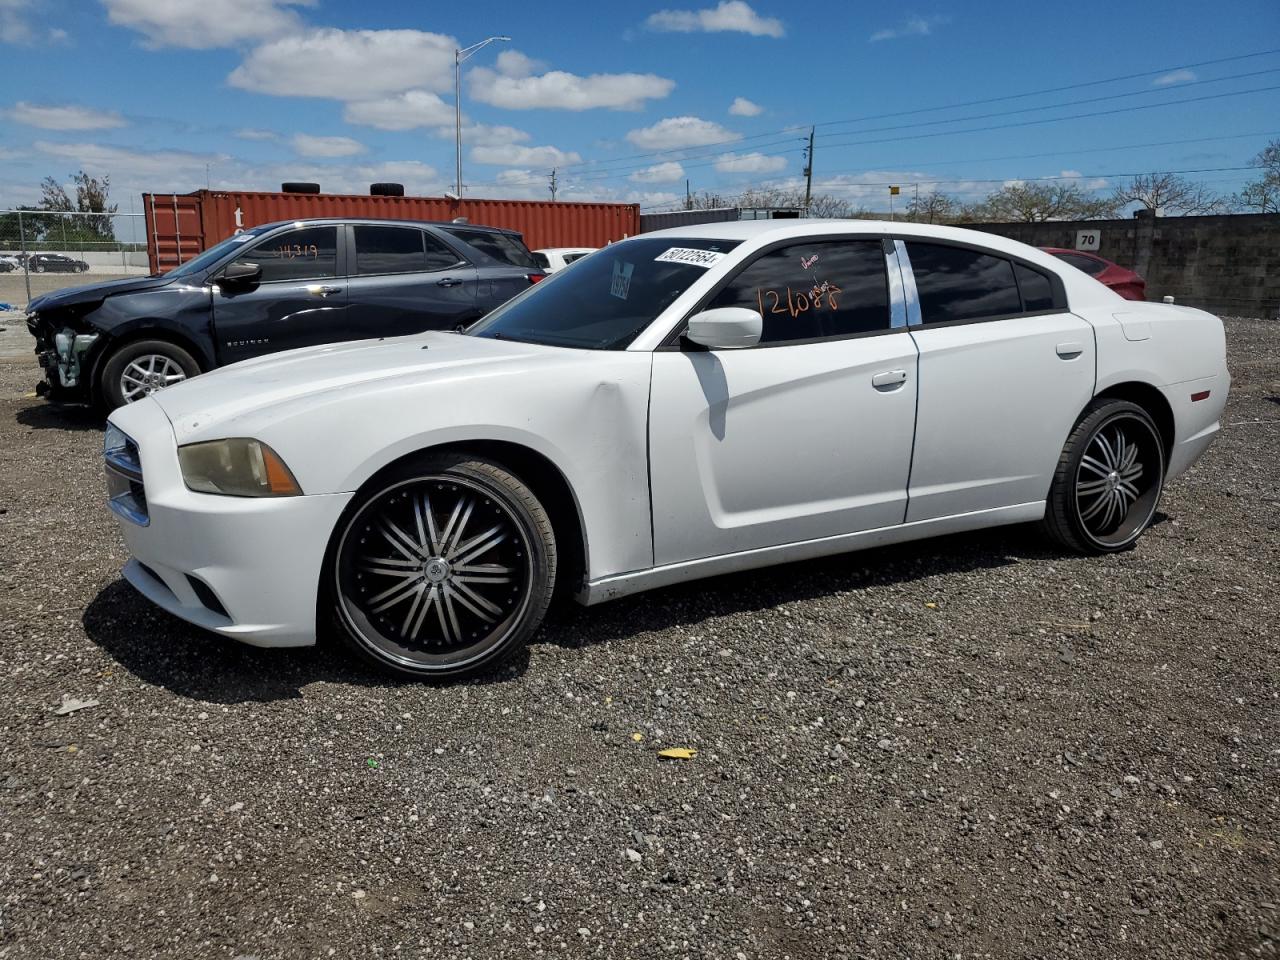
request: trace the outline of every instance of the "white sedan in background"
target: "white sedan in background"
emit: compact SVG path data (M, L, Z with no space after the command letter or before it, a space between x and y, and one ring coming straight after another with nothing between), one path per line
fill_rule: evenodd
M356 650L386 668L416 677L450 676L492 667L534 634L558 584L587 604L698 577L994 525L1038 521L1069 551L1104 553L1128 549L1148 526L1166 482L1189 468L1216 436L1229 385L1222 323L1213 315L1178 306L1129 302L1047 253L995 236L947 227L861 221L758 221L691 226L621 241L506 303L467 331L321 346L250 360L206 374L113 412L105 441L109 495L131 553L125 578L164 610L221 634L262 646L307 645L330 622Z
M549 274L557 272L572 263L594 252L597 248L544 248L531 251L538 265Z

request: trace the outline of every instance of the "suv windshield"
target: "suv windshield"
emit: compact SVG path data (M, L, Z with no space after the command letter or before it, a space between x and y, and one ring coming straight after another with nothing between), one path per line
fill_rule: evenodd
M266 232L270 227L255 227L233 235L216 244L192 259L167 272L163 276L174 277L189 276L200 272L217 262L232 250Z
M585 259L573 269L558 272L486 316L467 331L467 335L587 349L616 350L623 349L725 253L738 246L738 241L679 238L642 238L618 242Z

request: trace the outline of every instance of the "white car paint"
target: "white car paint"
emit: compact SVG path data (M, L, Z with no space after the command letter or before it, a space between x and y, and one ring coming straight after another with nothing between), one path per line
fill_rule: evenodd
M546 261L545 271L549 274L562 270L571 263L592 252L599 248L575 247L566 248L542 248L531 252L537 255L542 255Z
M284 646L314 642L320 567L342 509L378 470L414 452L446 444L482 441L520 445L546 459L570 486L583 533L586 567L578 598L588 604L688 578L932 535L1039 518L1065 436L1089 399L1110 386L1137 382L1160 390L1175 415L1169 479L1193 463L1215 436L1229 385L1222 328L1216 317L1189 308L1127 302L1088 276L1043 252L1004 238L952 228L899 223L791 220L706 224L641 236L742 241L679 295L623 350L581 350L439 333L302 349L227 366L115 411L109 419L139 446L151 522L120 521L132 556L124 574L143 593L178 616L246 642ZM686 351L661 345L711 289L768 244L835 236L950 239L1020 258L1062 279L1070 312L921 329L911 269L903 256L886 253L894 329L874 336L737 350ZM294 472L304 496L257 500L196 493L185 488L178 466L178 445L229 437L249 437L268 443ZM225 605L226 617L205 608L185 577L201 577ZM1211 390L1208 401L1189 400L1199 390Z

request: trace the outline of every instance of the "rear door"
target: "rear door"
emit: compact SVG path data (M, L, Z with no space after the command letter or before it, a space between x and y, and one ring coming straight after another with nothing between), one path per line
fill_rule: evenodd
M347 285L338 225L305 223L269 235L236 256L232 263L255 263L261 267L261 280L253 286L219 284L215 273L212 300L214 340L221 365L276 351L357 338L347 322Z
M1044 501L1068 432L1094 392L1095 344L1091 325L1069 312L1061 286L1049 272L991 251L969 246L907 239L896 243L908 282L912 335L919 349L919 396L907 515L908 522Z
M448 227L446 232L480 254L483 259L477 259L479 270L478 306L482 315L527 289L532 275L542 275L544 271L518 235L502 231L460 227Z
M356 336L402 336L433 329L451 329L468 324L477 318L477 269L434 235L419 227L387 224L356 224L347 227L352 253L348 294L348 315Z

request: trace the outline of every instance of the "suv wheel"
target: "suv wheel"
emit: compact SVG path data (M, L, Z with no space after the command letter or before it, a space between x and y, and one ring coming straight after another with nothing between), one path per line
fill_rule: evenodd
M102 369L100 389L103 401L110 410L143 398L200 373L199 364L186 350L168 341L145 340L132 342L118 349L108 357Z

